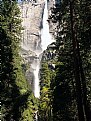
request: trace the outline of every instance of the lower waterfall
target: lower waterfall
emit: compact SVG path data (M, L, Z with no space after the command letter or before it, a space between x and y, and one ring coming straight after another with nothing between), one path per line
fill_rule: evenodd
M40 96L40 90L39 81L40 83L39 79L39 75L40 63L39 55L36 56L38 57L36 57L31 65L33 69L34 79L34 94L36 98L39 98Z

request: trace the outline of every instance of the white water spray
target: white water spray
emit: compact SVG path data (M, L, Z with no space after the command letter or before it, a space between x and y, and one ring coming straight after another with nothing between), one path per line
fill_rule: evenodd
M30 62L31 66L30 70L27 70L31 72L32 71L34 75L34 91L33 89L35 97L38 98L40 97L40 84L39 75L40 65L41 55L43 52L43 51L47 49L47 46L53 42L55 41L52 38L51 34L49 32L48 14L47 4L47 0L45 0L44 12L43 17L43 28L42 28L40 33L39 36L41 36L41 44L39 40L35 39L35 38L31 33L30 28L31 30L34 29L34 28L31 29L31 23L33 22L30 22L33 16L33 15L29 13L32 11L32 10L31 8L30 10L31 4L30 5L26 4L25 3L20 5L21 8L23 21L22 24L24 26L23 37L22 41L21 46L24 52L25 53L21 52L23 53L23 58L24 56L26 61L27 59L27 62ZM36 121L38 121L38 111L39 110L35 111L35 117ZM35 10L37 9L34 9L39 7L37 5L33 10ZM33 57L32 63L30 59L32 59L29 57ZM19 3L21 3L21 0L18 0ZM35 43L36 41L35 45L32 41L32 39ZM40 45L42 45L42 51L40 46ZM33 11L35 14L37 13ZM39 5L42 3L38 4ZM35 24L36 26L36 21ZM34 30L33 33L35 32ZM32 45L31 43L32 42ZM30 56L31 55L33 56Z
M39 54L40 54L45 50L46 50L48 45L52 43L53 41L51 34L49 32L48 15L47 2L47 0L45 0L45 4L43 18L43 27L41 31L41 39L42 51L39 53L37 54L39 55L37 55L39 59L38 59L33 62L34 64L32 65L35 65L34 72L33 70L34 76L34 93L35 97L39 98L40 96L40 88L39 84L40 82L39 77L40 63L41 57L40 59Z
M34 94L36 98L39 98L40 96L40 88L39 84L40 80L39 79L39 75L40 63L39 56L36 58L35 58L31 66L32 66L33 70L34 78Z
M36 75L34 81L35 79L34 86L34 93L35 97L38 97L39 99L40 93L39 80L38 74L39 72L39 65L37 65L36 68L36 70L34 70L34 75Z
M48 21L48 13L47 4L47 0L45 0L45 5L43 17L43 27L41 31L41 38L42 52L41 53L43 53L43 51L47 49L47 46L53 42L51 34L49 32L49 25L47 19ZM40 60L38 60L40 59L36 60L34 66L35 64L35 70L33 71L34 75L34 93L35 97L39 98L40 96L40 89L39 82L40 84L39 76L40 62ZM36 121L38 121L38 116L36 111L35 113L35 117ZM38 54L38 58L40 58L41 59L39 56Z
M47 4L47 0L45 0L45 5L43 17L43 29L41 31L41 38L42 42L41 40L42 49L45 50L46 50L48 45L52 43L53 41L51 34L49 33L49 29L48 16L48 11Z

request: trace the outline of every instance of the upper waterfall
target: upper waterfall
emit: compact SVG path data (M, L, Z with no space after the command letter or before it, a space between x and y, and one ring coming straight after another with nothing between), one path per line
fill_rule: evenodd
M46 50L48 45L52 43L54 40L53 40L51 35L49 31L49 27L48 18L48 11L47 4L48 4L47 0L45 0L45 5L43 17L43 27L41 31L41 40L42 50Z

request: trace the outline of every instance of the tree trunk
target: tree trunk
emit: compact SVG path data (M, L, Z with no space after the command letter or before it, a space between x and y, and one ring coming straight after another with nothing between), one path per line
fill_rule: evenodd
M89 103L87 99L87 94L86 81L83 69L82 64L82 60L80 55L79 44L77 40L78 55L79 59L79 64L81 77L82 87L82 91L83 101L84 109L86 117L86 121L91 121L91 115L90 112L91 114Z
M74 26L73 17L73 0L72 1L70 0L70 14L71 26L72 40L73 46L73 50L74 64L74 72L76 84L76 91L77 97L77 101L78 115L79 121L85 121L84 113L82 99L82 94L81 83L79 69L79 62L77 50L78 48L77 47L77 43L74 31L74 27L72 26Z

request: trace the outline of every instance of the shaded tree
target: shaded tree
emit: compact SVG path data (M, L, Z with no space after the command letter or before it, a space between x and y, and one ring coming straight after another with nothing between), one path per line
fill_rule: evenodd
M67 0L67 1L64 0L63 2L62 0L60 5L56 5L54 9L53 8L52 16L50 17L53 22L56 23L56 35L55 33L56 39L56 43L59 50L58 51L58 56L62 55L61 56L59 61L65 63L64 65L65 65L70 61L68 68L69 68L72 73L71 74L68 79L68 81L73 82L73 85L75 85L76 92L76 96L78 109L76 109L78 112L78 116L80 121L82 120L84 121L85 119L85 115L87 121L91 120L90 115L90 105L89 101L87 97L88 92L87 91L87 86L88 88L87 82L91 80L86 80L87 76L86 70L84 68L88 67L89 64L88 59L84 58L88 56L91 48L90 40L89 30L91 29L90 27L90 23L88 18L90 18L90 12L91 10L89 9L90 5L90 1L84 1L86 0L78 1L71 1ZM64 79L66 79L66 75L69 73L65 67L64 68L63 72L66 72L65 75ZM54 82L54 88L57 83L58 83L58 79L57 78ZM60 77L59 76L61 84L61 75L62 77L61 71L59 71ZM63 47L63 53L64 53L63 55L59 47ZM68 50L68 56L65 57L65 52L67 52ZM88 31L88 36L86 36L86 31ZM57 100L57 91L55 95L55 96ZM85 24L86 20L88 24ZM72 81L70 81L70 77L72 77L71 80ZM65 58L65 59L63 62L63 58ZM75 91L72 92L75 94ZM56 106L57 105L55 105L54 110ZM66 112L65 110L64 115ZM61 92L61 87L60 90ZM89 24L89 28L88 26ZM72 44L73 42L73 46ZM67 59L68 61L66 61ZM74 80L75 78L75 82ZM89 49L86 49L87 48ZM60 95L61 97L61 94ZM60 105L60 102L59 103ZM74 108L75 110L75 107ZM59 108L58 109L59 111Z
M0 84L1 92L0 96L1 100L1 106L2 104L1 111L1 120L7 121L14 120L16 121L23 120L21 121L26 120L32 121L34 113L37 107L36 103L37 101L34 97L28 84L23 73L21 65L22 65L21 61L21 57L19 56L19 52L20 48L19 45L21 40L20 39L21 29L22 29L21 25L21 21L19 18L19 14L20 14L18 6L16 1L14 0L9 0L11 1L6 0L2 0L1 2L0 0L0 76L1 86Z

